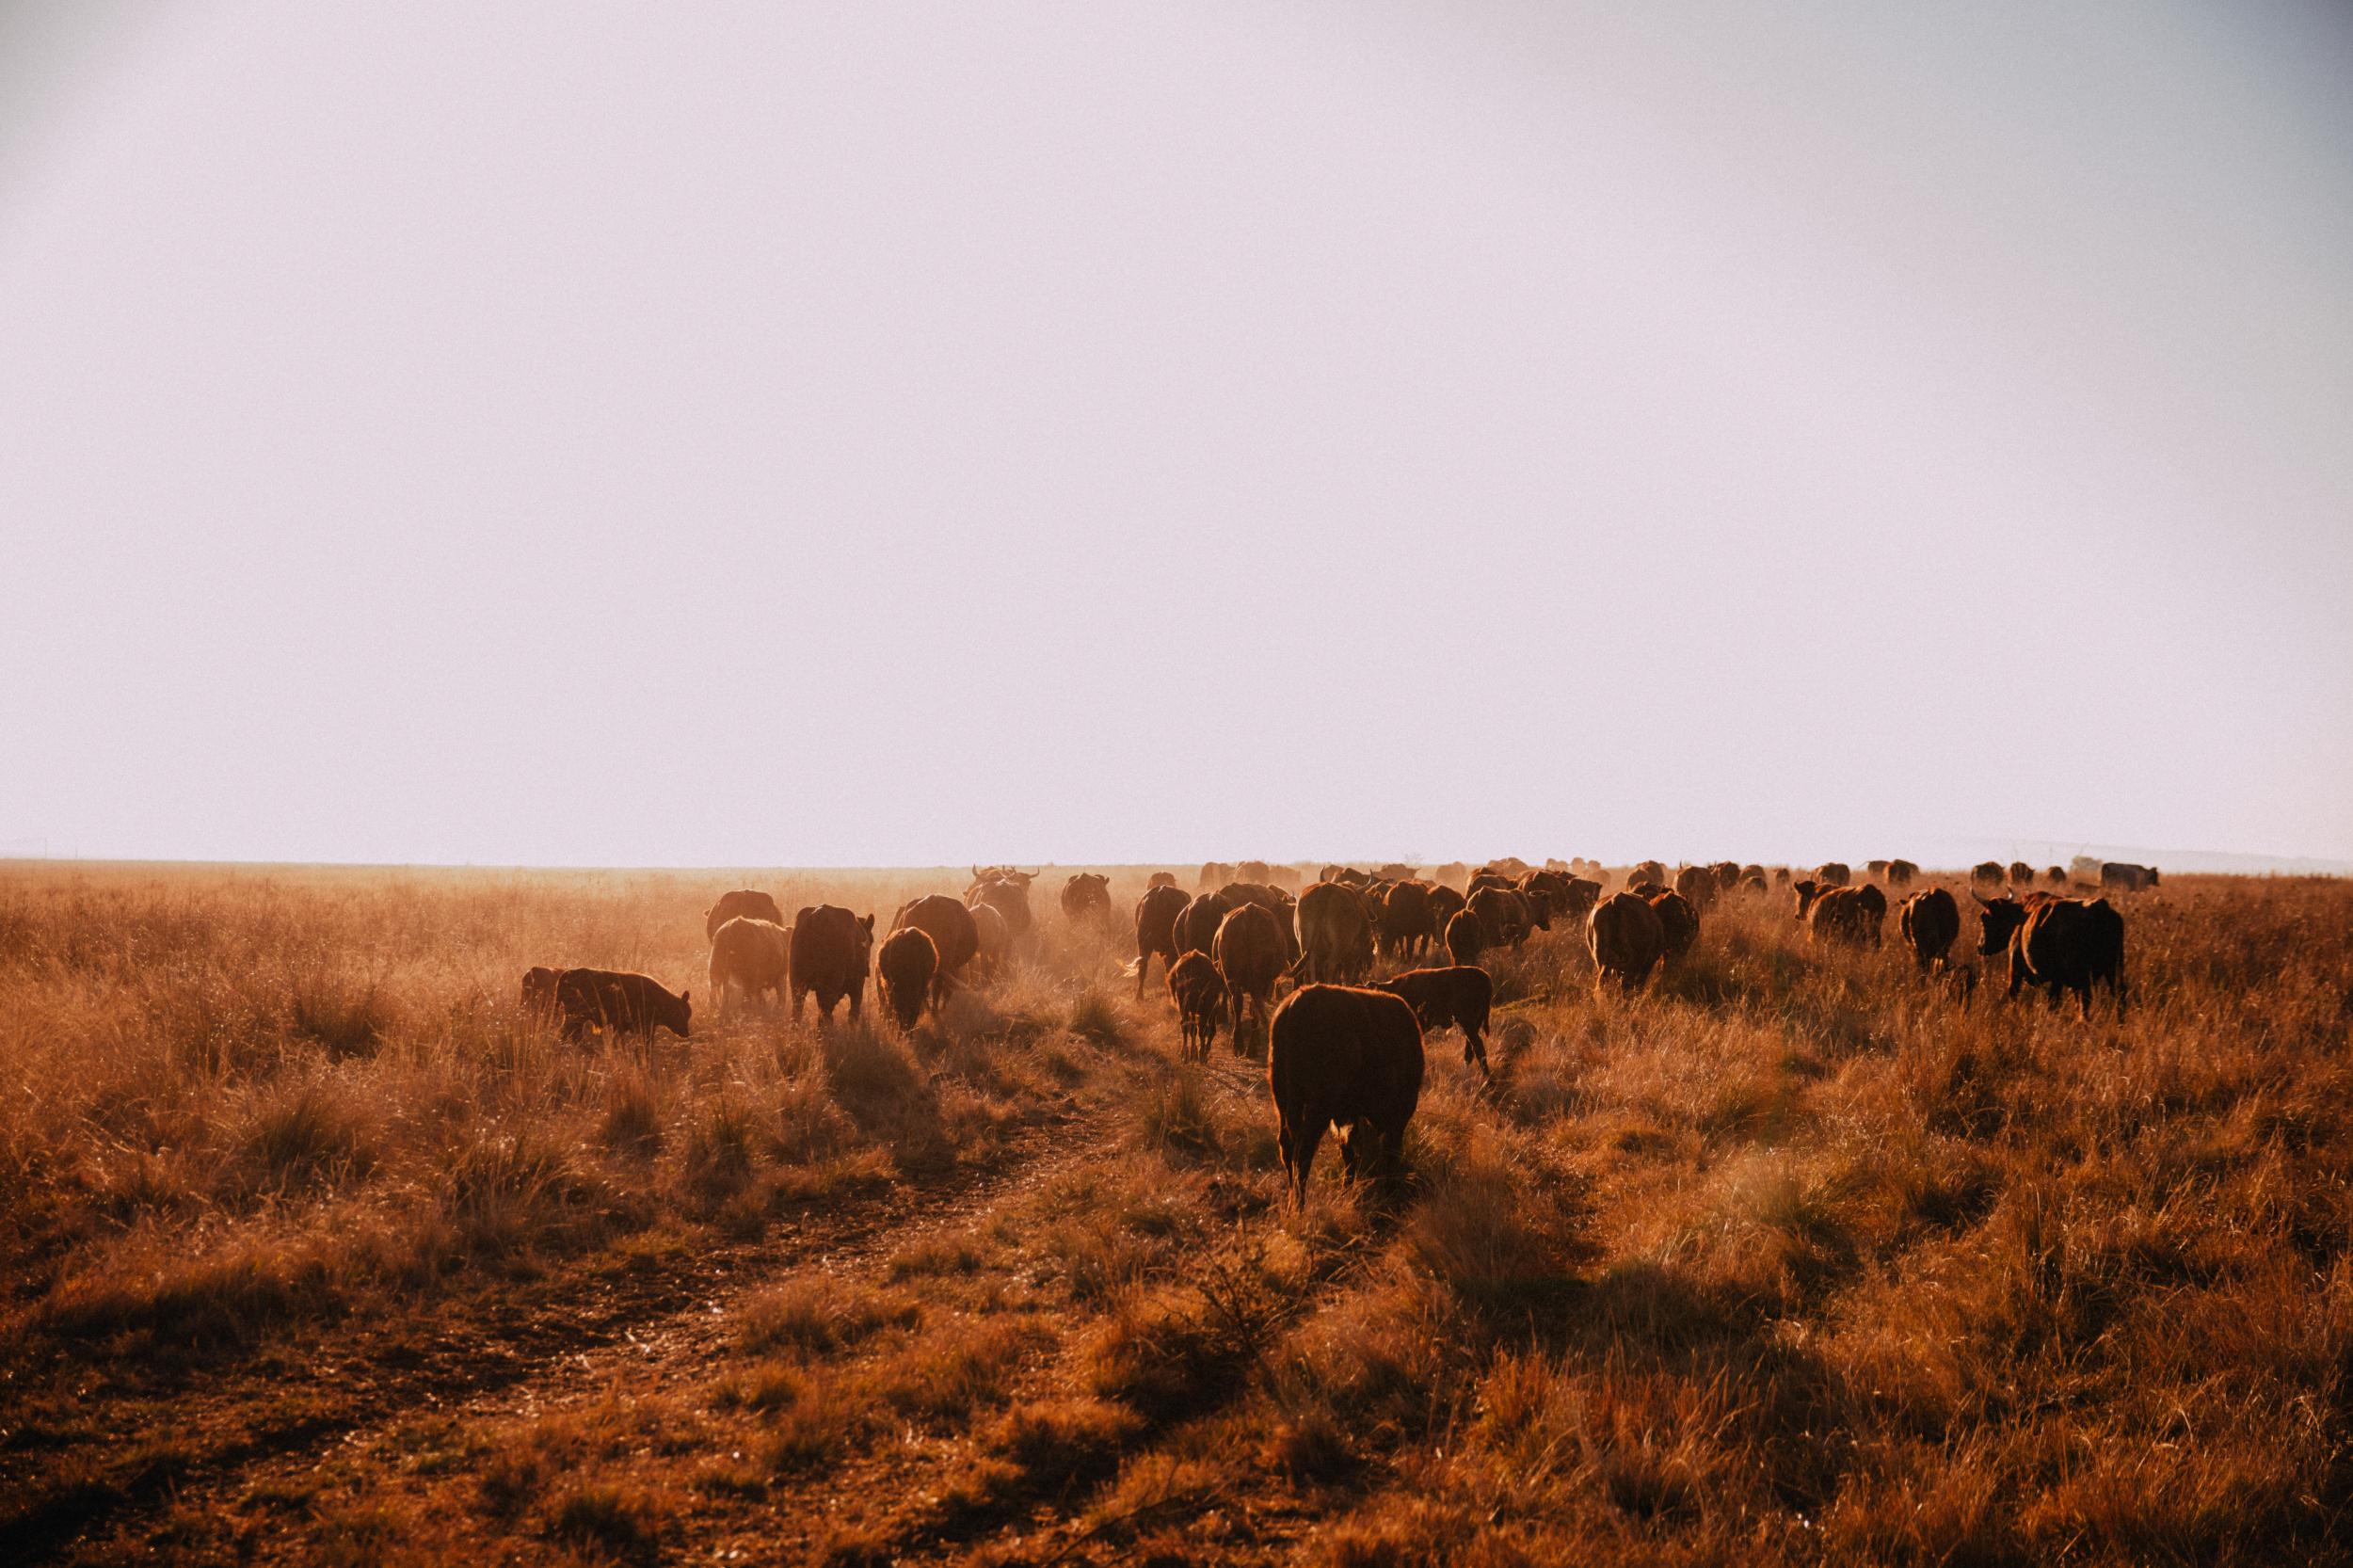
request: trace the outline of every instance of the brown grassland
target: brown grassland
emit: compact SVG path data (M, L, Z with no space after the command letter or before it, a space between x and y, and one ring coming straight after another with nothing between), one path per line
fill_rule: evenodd
M0 1539L8 1560L1085 1562L2255 1562L2345 1560L2353 1481L2353 886L2192 877L2125 898L2131 1010L2005 1002L1995 973L1966 1005L1884 952L1817 951L1776 895L1720 904L1689 959L1639 999L1596 998L1579 936L1562 929L1498 956L1491 1086L1465 1070L1455 1033L1438 1034L1398 1188L1345 1189L1329 1144L1305 1214L1283 1208L1263 1067L1229 1052L1187 1066L1159 973L1140 1006L1120 973L1128 934L1070 930L1042 878L1036 940L1008 971L916 1029L709 1016L701 909L730 885L880 914L919 891L962 891L960 872L764 876L31 867L0 871ZM517 977L534 963L638 968L696 993L693 1039L568 1045L518 1009ZM1123 920L1144 873L1113 876Z

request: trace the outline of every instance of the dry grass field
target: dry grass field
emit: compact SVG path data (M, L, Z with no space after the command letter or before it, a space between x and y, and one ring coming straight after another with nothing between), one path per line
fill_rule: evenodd
M2353 886L2181 877L2124 906L2133 1006L2091 1015L1926 986L1897 952L1816 951L1777 894L1718 904L1689 960L1639 999L1596 998L1579 936L1561 929L1497 957L1492 1083L1465 1070L1456 1034L1436 1035L1401 1187L1344 1189L1329 1144L1305 1213L1283 1207L1263 1066L1229 1053L1186 1066L1158 970L1141 1005L1121 975L1128 934L1071 931L1041 880L1036 941L1007 973L916 1029L708 1016L701 910L730 885L889 914L915 892L963 890L962 873L604 874L23 867L0 872L0 1537L8 1561L1096 1563L2265 1562L2345 1560L2353 1470ZM696 993L693 1038L568 1045L517 1006L520 972L536 963L638 968ZM1123 917L1144 881L1132 867L1112 880Z

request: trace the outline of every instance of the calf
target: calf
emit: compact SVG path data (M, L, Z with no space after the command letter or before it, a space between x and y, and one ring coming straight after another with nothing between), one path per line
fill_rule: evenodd
M1414 1010L1424 1034L1452 1025L1464 1032L1465 1064L1489 1071L1483 1037L1490 1017L1494 986L1485 969L1473 966L1420 968L1402 972L1374 987L1403 999Z
M649 1041L657 1028L667 1028L681 1038L690 1037L691 1005L688 993L673 994L644 973L575 968L563 971L556 984L555 1002L562 1018L562 1035L568 1040L582 1040L592 1029L617 1034L642 1034Z
M1214 1039L1226 994L1225 984L1209 955L1193 951L1183 955L1167 973L1167 987L1179 1014L1183 1058L1206 1062Z
M882 1001L904 1031L913 1031L930 998L938 969L938 952L931 937L920 928L904 927L893 933L881 946L875 962Z

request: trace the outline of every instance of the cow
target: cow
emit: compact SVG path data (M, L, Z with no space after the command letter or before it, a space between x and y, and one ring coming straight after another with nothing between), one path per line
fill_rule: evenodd
M1393 883L1380 898L1378 911L1378 936L1381 949L1391 957L1401 958L1419 955L1433 937L1430 888L1425 883L1408 880Z
M1602 891L1602 883L1590 877L1571 876L1554 898L1554 913L1572 920L1581 920L1598 902Z
M932 1005L936 1013L943 1005L950 992L980 953L980 937L975 911L950 896L936 894L919 898L901 907L892 922L892 930L919 929L932 939L936 957Z
M1881 927L1885 913L1885 898L1877 888L1867 885L1859 888L1841 886L1817 888L1803 917L1816 942L1875 947L1881 942Z
M1373 960L1372 919L1366 897L1345 885L1326 882L1305 890L1298 904L1295 917L1298 944L1297 972L1302 980L1353 982L1362 978Z
M1919 874L1919 867L1907 859L1896 858L1887 862L1883 876L1884 883L1891 888L1909 887Z
M1741 890L1761 894L1769 890L1769 881L1767 873L1761 866L1751 865L1743 868L1739 875L1738 886Z
M1470 898L1467 910L1480 922L1481 948L1507 946L1516 950L1524 943L1533 920L1529 903L1515 888L1489 887L1478 889Z
M1193 952L1209 953L1217 929L1233 906L1233 903L1221 890L1199 893L1191 900L1175 922L1174 936L1178 954Z
M1483 1076L1489 1069L1483 1036L1489 1022L1493 999L1493 981L1485 970L1473 965L1414 969L1400 973L1373 987L1402 998L1413 1008L1424 1035L1449 1026L1459 1027L1465 1035L1465 1064L1477 1066Z
M1038 872L1022 872L1004 867L991 868L984 872L975 866L973 882L964 897L968 906L986 905L996 909L1004 921L1008 936L1017 939L1031 929L1032 916L1028 900L1029 887Z
M830 1024L834 1006L846 997L849 1017L855 1022L860 1016L872 946L873 915L856 916L845 908L827 904L799 909L790 930L789 982L793 1020L799 1022L804 999L814 993L821 1023Z
M527 1013L541 1017L552 1016L556 1011L557 988L563 970L542 967L534 967L526 970L522 978L520 990L522 1009Z
M1220 924L1213 940L1210 956L1227 999L1232 1022L1234 1049L1240 1054L1253 1054L1253 1044L1268 1026L1276 983L1285 970L1288 955L1283 930L1272 913L1259 904L1245 904L1230 911ZM1247 1027L1255 1012L1256 1029Z
M1430 887L1427 894L1433 943L1442 943L1447 921L1455 914L1466 907L1467 898L1460 888L1441 883Z
M1425 1068L1421 1032L1411 1004L1385 991L1311 983L1294 993L1277 1009L1270 1027L1269 1082L1278 1119L1278 1144L1294 1206L1304 1208L1315 1155L1327 1127L1339 1127L1345 1177L1401 1173L1404 1135L1418 1101Z
M714 938L719 928L731 919L742 917L761 920L780 926L784 924L783 914L772 896L757 890L739 889L724 893L706 912L706 940Z
M2023 861L2012 861L2007 868L2009 886L2016 888L2031 888L2037 876L2033 867Z
M1295 964L1300 955L1300 949L1292 930L1297 901L1283 890L1265 884L1233 881L1219 889L1230 908L1248 903L1257 904L1273 915L1285 932L1287 961Z
M1149 888L1136 904L1134 920L1137 952L1136 1000L1143 1000L1150 960L1156 953L1161 956L1165 968L1173 968L1185 950L1177 944L1176 924L1192 901L1178 887L1165 885Z
M1961 919L1956 899L1945 888L1932 888L1908 896L1898 907L1898 931L1924 973L1946 966L1948 950L1961 932Z
M1477 916L1466 907L1453 913L1447 921L1442 932L1443 945L1456 967L1471 964L1479 957L1485 946L1482 924Z
M1514 856L1508 856L1491 859L1480 869L1501 876L1509 883L1514 883L1529 871L1532 869L1526 861Z
M976 973L993 978L1000 973L1012 955L1013 935L1006 918L995 905L984 902L970 906L977 950L972 968Z
M903 1030L912 1032L932 997L939 967L937 950L930 936L918 927L904 927L893 932L882 945L876 956L877 984L882 1002Z
M1817 883L1828 886L1845 886L1852 881L1850 869L1845 862L1825 862L1816 868L1812 876Z
M1694 914L1704 913L1713 901L1719 888L1713 867L1694 865L1682 868L1676 875L1673 889L1688 903Z
M1792 872L1790 868L1785 866L1775 868L1772 874L1773 885L1777 887L1788 887L1792 882Z
M1235 868L1227 863L1209 862L1202 866L1196 885L1196 889L1213 889L1235 878Z
M2021 899L2009 896L1991 901L1977 897L1981 909L1980 955L2009 952L2009 996L2014 999L2024 985L2044 986L2050 1005L2057 1006L2064 990L2075 992L2081 1015L2089 1017L2091 985L2104 983L2112 990L2120 1014L2125 1005L2123 925L2121 914L2105 899L2071 900L2037 892Z
M1623 891L1596 904L1587 918L1587 942L1597 969L1596 990L1613 979L1628 994L1639 991L1664 952L1665 933L1658 912L1641 895Z
M664 1027L682 1038L691 1037L691 992L672 993L649 977L641 973L571 968L559 974L555 990L555 1003L562 1019L561 1034L568 1041L579 1041L594 1029L616 1035L642 1034L649 1043L656 1030Z
M1828 892L1830 888L1809 877L1798 881L1793 885L1794 905L1794 919L1802 923L1806 922L1812 906L1818 897Z
M1234 871L1232 880L1270 886L1272 882L1272 869L1268 862L1257 860L1246 860L1238 864Z
M1433 880L1443 886L1458 890L1465 888L1471 870L1463 862L1450 862L1437 867L1433 874Z
M1167 971L1166 984L1180 1018L1181 1054L1185 1059L1206 1061L1215 1037L1226 992L1213 962L1206 953L1194 952L1186 953Z
M2005 869L1999 862L1988 861L1976 864L1970 873L1972 883L1979 885L1989 884L1998 886L2005 880Z
M2159 873L2156 868L2123 862L2104 862L2100 869L2100 885L2103 889L2112 888L2129 891L2138 891L2157 888L2160 884Z
M1663 888L1668 885L1668 872L1663 863L1656 860L1647 860L1632 866L1626 873L1626 885L1629 889L1638 885L1648 883Z
M732 991L741 990L746 1001L757 1007L764 997L782 1003L788 974L788 932L780 923L738 916L727 921L712 935L708 968L709 991L715 1013L725 1016Z
M1885 859L1872 859L1865 863L1865 872L1867 876L1884 881L1886 872L1890 862Z
M1514 889L1517 886L1515 880L1500 872L1488 869L1482 869L1473 874L1465 889L1467 896L1474 897L1482 890L1491 888L1505 889Z
M1322 866L1318 878L1319 882L1353 881L1362 885L1369 884L1370 878L1369 874L1341 864L1330 863Z
M1302 886L1303 875L1299 867L1286 863L1276 863L1270 866L1269 881L1271 885L1286 890L1298 888Z
M1648 901L1659 919L1662 938L1660 959L1662 966L1670 967L1679 962L1695 943L1700 928L1700 912L1681 892L1670 890L1653 895Z
M1080 873L1072 874L1066 881L1060 896L1061 906L1066 920L1073 925L1108 923L1112 917L1112 907L1109 890L1109 878L1101 873Z
M1390 882L1402 882L1416 880L1419 873L1419 869L1400 863L1388 863L1384 865L1373 873L1376 879Z
M2069 883L2069 874L2065 868L2054 865L2046 869L2045 879L2051 887L2066 888Z
M1150 873L1147 882L1147 890L1166 888L1173 888L1178 886L1177 878L1174 872L1160 871Z

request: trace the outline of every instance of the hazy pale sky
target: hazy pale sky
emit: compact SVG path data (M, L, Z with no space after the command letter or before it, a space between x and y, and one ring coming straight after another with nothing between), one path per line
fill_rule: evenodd
M1860 857L1974 834L2353 857L2353 9L2336 4L1608 7L1545 4L1072 6L172 5L0 5L0 850L139 856L589 863L904 863L1390 855Z

